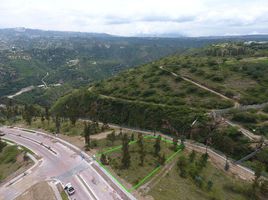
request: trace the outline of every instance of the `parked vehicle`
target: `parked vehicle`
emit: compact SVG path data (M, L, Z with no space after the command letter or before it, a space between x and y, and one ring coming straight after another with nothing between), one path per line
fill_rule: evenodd
M73 195L75 193L75 189L73 187L71 183L67 183L64 188L65 191L67 191L68 195Z

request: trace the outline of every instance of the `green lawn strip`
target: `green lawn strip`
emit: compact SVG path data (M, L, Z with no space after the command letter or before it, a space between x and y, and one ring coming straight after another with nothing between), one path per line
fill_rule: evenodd
M11 144L19 147L24 151L33 155L34 155L36 154L29 149L24 146L22 146L16 143L11 140L6 139L2 139L2 141L7 142Z
M6 145L0 153L0 183L2 179L3 180L11 174L16 171L21 167L22 167L22 163L17 162L17 156L23 151L19 150L16 146L12 146Z
M69 200L68 196L64 190L60 193L62 200Z
M120 183L120 181L115 178L105 166L101 163L99 159L102 154L108 154L116 151L122 148L122 144L118 146L106 149L102 152L97 154L96 157L97 157L96 161L104 168L107 173L111 175L121 187L125 189L124 190L130 193L134 190L141 186L143 184L150 178L158 172L163 166L159 166L154 169L140 181L130 189L128 189ZM165 162L165 164L166 164L172 160L178 153L182 151L183 147L180 145L176 145L178 146L178 150L176 152L169 156ZM143 137L145 138L143 139L155 139L159 136L155 136L148 135ZM168 139L162 138L161 138L162 141L168 143L172 144L174 142ZM128 143L131 144L129 145L137 143L137 139Z

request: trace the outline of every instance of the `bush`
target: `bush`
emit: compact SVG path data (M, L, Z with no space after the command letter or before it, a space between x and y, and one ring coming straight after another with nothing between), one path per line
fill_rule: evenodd
M189 156L189 162L191 163L195 160L196 156L196 153L193 149L191 153Z
M211 180L207 182L207 190L210 191L211 191L211 190L213 186L213 182Z
M268 113L268 105L264 107L263 110L264 112Z
M233 118L231 118L235 121L246 123L255 123L257 122L256 117L256 116L247 112L243 113L238 113L234 114Z
M225 78L219 75L214 75L216 76L212 76L211 79L213 81L218 82L222 82L224 79Z

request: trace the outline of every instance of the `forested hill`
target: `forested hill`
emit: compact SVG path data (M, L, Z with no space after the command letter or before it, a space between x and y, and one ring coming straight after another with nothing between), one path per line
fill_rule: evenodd
M267 36L259 36L200 38L151 38L119 37L106 34L69 32L45 31L21 28L14 29L0 29L0 96L16 92L22 88L31 85L37 85L42 84L41 79L48 73L45 80L47 84L51 84L58 83L65 84L64 88L70 88L88 84L94 81L106 78L116 74L125 69L143 64L177 52L181 52L189 48L205 46L212 43L233 40L245 41L252 40L263 41Z
M116 76L92 85L87 90L75 91L74 93L59 99L52 109L53 112L63 116L75 119L79 117L88 117L115 123L151 129L157 128L161 128L165 120L173 121L173 125L181 129L185 121L190 121L201 115L209 110L214 109L231 108L237 101L242 104L250 104L268 102L268 46L264 43L223 43L225 44L214 45L198 50L194 50L178 56L170 56L134 69L130 69ZM229 100L207 91L184 79L185 77L219 92L227 96Z
M93 81L105 78L113 75L124 69L146 63L167 55L182 51L187 48L203 46L215 40L203 39L189 39L185 38L177 39L151 38L137 38L117 37L105 34L68 32L46 31L19 28L17 29L4 29L0 30L0 96L16 92L22 88L31 85L37 85L42 84L41 79L48 73L50 74L46 78L47 84L58 83L70 84L73 87L89 84Z

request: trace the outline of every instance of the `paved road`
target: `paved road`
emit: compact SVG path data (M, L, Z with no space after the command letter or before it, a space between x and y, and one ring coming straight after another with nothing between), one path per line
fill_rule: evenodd
M0 189L0 200L12 200L24 192L29 188L38 182L46 180L59 180L64 184L71 182L77 192L70 198L73 200L106 200L135 199L134 197L127 193L114 182L112 178L107 175L103 171L95 161L88 157L86 159L82 158L81 153L72 148L72 145L66 147L66 142L63 142L56 138L43 134L37 132L33 133L16 128L1 127L0 130L7 134L2 138L11 140L28 148L41 157L36 166L32 169L30 173L23 177L22 179L18 180L11 185L3 185Z

